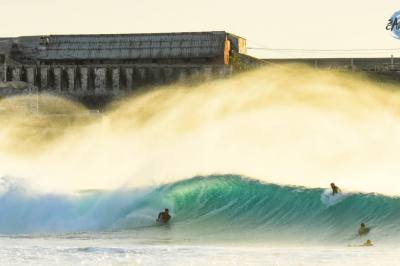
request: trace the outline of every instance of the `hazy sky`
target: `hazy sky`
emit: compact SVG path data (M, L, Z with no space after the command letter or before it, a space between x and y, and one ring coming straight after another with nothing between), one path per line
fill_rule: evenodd
M80 33L128 33L151 32L192 31L225 30L247 38L249 47L312 49L381 49L400 48L400 40L393 39L385 29L388 18L396 11L400 9L400 2L392 0L250 0L243 1L211 0L113 0L0 0L0 36L7 36ZM323 52L319 53L278 51L250 50L252 54L263 57L274 56L278 57L325 55L340 55L336 52ZM392 53L400 57L400 52L384 51L377 53L363 51L361 55L377 55L388 56ZM341 55L356 55L352 52L342 52Z

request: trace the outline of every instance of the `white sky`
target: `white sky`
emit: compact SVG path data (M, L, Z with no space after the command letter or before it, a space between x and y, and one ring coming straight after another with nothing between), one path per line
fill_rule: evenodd
M192 31L225 30L247 38L249 47L324 49L381 49L398 48L399 52L383 51L378 53L366 52L359 53L349 52L323 52L319 53L254 51L248 51L252 54L260 57L329 56L388 56L392 54L400 56L400 40L394 39L385 29L387 21L394 12L400 9L400 2L392 0L250 0L243 1L211 0L113 0L0 0L0 36L5 37L27 35L97 33L124 33Z

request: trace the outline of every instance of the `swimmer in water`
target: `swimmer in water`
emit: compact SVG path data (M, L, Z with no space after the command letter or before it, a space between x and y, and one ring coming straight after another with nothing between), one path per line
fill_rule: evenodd
M166 224L170 220L171 216L169 214L169 209L167 208L163 211L165 212L160 212L156 221L159 222Z
M332 191L332 195L338 194L340 191L341 193L341 191L338 186L337 186L333 183L330 184Z
M358 235L361 236L368 234L370 230L370 228L369 228L364 224L366 223L362 223L361 222L360 227L358 230Z

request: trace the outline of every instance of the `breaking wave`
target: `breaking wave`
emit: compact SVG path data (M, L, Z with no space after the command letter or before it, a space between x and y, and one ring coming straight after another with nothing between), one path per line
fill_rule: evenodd
M106 191L84 191L74 195L39 194L31 192L11 179L3 178L0 200L0 233L6 235L13 234L94 232L103 232L112 231L133 233L142 237L167 237L176 240L194 239L206 240L265 241L278 242L282 241L311 242L347 242L357 240L356 233L359 224L363 222L372 227L369 238L381 241L388 241L400 237L400 199L376 194L346 193L331 202L324 189L318 188L314 189L263 183L256 180L234 175L214 175L205 177L196 177L178 182L145 189ZM173 216L172 222L168 227L155 225L155 218L159 211L166 207L170 208Z

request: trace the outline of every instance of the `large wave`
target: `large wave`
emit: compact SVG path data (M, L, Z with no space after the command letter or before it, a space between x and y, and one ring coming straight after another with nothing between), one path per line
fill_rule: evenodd
M376 194L346 193L335 201L326 201L325 189L312 189L263 183L255 180L233 175L217 175L205 177L196 177L178 182L141 190L85 191L75 195L62 195L40 194L31 192L11 179L3 179L2 190L0 198L0 234L69 233L86 231L93 232L105 232L110 231L131 232L140 237L166 237L178 240L190 239L224 241L224 240L286 242L350 242L357 239L356 232L361 221L372 227L369 237L375 240L387 242L400 237L400 199ZM169 227L155 225L155 216L165 207L171 208L173 219Z

